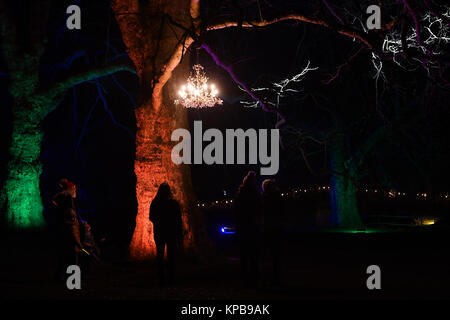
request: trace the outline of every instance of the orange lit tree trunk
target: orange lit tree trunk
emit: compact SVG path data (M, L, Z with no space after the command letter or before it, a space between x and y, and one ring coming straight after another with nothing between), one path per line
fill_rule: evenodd
M134 63L140 79L139 101L135 112L137 125L135 169L136 179L136 194L138 205L135 230L130 247L130 257L136 259L142 259L154 256L156 251L153 236L153 229L149 219L149 208L160 184L165 181L169 183L176 197L181 203L183 211L184 243L185 248L195 249L202 236L204 229L193 205L194 199L189 167L185 165L175 165L171 160L171 150L175 143L171 142L171 133L178 128L188 128L186 110L173 104L175 98L176 86L182 82L177 80L177 75L185 77L189 71L188 59L182 59L183 54L193 40L182 35L185 31L169 24L168 16L184 25L196 26L199 7L198 1L180 0L165 0L144 2L136 0L114 0L112 4L128 53Z
M190 217L194 210L192 205L194 198L191 184L189 167L174 165L171 159L171 151L173 144L170 140L172 131L181 127L187 127L185 110L175 110L174 105L163 103L161 108L156 112L153 108L152 101L162 100L164 96L158 95L142 104L135 110L137 123L135 168L136 180L136 193L138 204L138 211L136 221L136 227L130 249L131 256L135 258L142 258L155 255L155 247L153 239L153 229L149 219L149 208L160 184L165 181L169 183L175 196L181 203L183 210L183 227L185 234L184 247L193 247L192 228L194 223Z

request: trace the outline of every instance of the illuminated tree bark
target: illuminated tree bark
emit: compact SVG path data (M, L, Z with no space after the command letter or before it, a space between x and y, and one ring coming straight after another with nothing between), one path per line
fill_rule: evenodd
M37 62L27 57L21 60L17 65L26 66L33 64L34 68L18 69L10 69L11 79L10 91L14 100L12 111L12 131L9 150L9 158L7 166L7 175L2 190L2 207L5 208L7 224L10 228L17 229L41 228L45 224L42 214L42 204L39 185L41 170L40 154L43 134L41 124L47 113L58 105L61 97L67 89L78 83L99 77L118 71L128 69L124 66L117 65L94 69L71 77L58 83L50 89L43 92L38 91L37 73Z
M8 226L21 229L28 228L41 228L45 223L42 214L42 204L39 185L39 179L41 172L40 153L41 149L42 133L40 126L42 105L33 101L27 101L16 97L16 101L13 108L13 120L11 142L9 150L9 160L7 166L7 173L6 180L4 184L4 204L6 207L6 216Z
M131 258L140 259L154 256L156 252L153 236L153 229L149 219L149 208L160 184L165 181L169 183L176 198L181 202L182 208L183 228L185 233L184 244L185 248L192 248L194 244L192 228L195 224L191 216L196 213L193 206L194 198L192 190L189 166L175 166L171 159L171 151L173 144L170 140L172 131L180 127L186 127L186 114L184 110L175 110L171 104L163 104L161 109L157 112L153 111L149 100L148 103L140 106L135 112L137 124L135 169L136 179L136 193L138 204L138 211L136 219L136 227L130 247ZM161 95L152 99L162 99Z
M27 40L24 44L20 38L24 36L16 26L25 22L21 21L14 21L14 16L6 3L0 3L0 34L2 42L2 51L10 76L9 91L13 99L12 114L12 132L9 150L9 157L7 165L7 175L3 185L1 196L1 207L5 210L7 226L14 229L39 228L45 224L42 214L42 203L40 194L39 181L41 166L39 159L41 146L42 132L40 125L46 111L45 107L50 107L52 101L45 96L37 94L39 86L39 62L43 49L45 34L46 17L49 9L49 1L42 1L38 3L33 3L32 9L42 19L31 19L28 25L31 30L28 35Z
M160 184L165 181L169 183L177 199L181 202L184 234L184 247L195 250L203 238L204 228L193 205L195 200L191 183L189 166L172 164L171 150L175 143L170 141L173 130L181 127L188 128L185 108L174 106L176 86L182 83L176 79L178 74L185 76L189 70L188 58L181 63L182 55L192 42L192 38L184 36L184 30L169 25L168 16L175 17L176 21L185 25L196 25L199 7L198 1L183 0L140 2L136 0L115 0L112 4L123 38L140 79L140 85L138 105L135 111L137 128L135 168L136 180L136 194L138 205L135 230L130 247L130 256L135 259L143 259L155 256L156 249L153 237L153 227L149 220L149 208Z
M33 18L29 21L15 20L14 15L6 3L0 1L0 35L2 52L9 74L9 92L13 98L12 113L12 129L7 167L7 175L2 187L0 199L0 207L5 211L7 226L12 229L30 229L43 227L45 223L42 213L43 206L40 193L39 182L41 171L40 155L43 133L41 125L46 114L58 106L67 89L82 82L90 80L124 70L134 72L128 65L119 63L99 67L95 66L79 74L71 75L49 87L43 86L39 80L39 72L40 58L44 50L47 22L46 18L50 9L50 2L44 0L30 2ZM16 27L21 24L25 24L28 28ZM27 40L24 44L23 39Z
M11 159L8 164L7 168L8 172L4 187L6 192L5 197L7 224L11 227L17 229L40 228L45 225L42 213L42 205L39 184L39 179L41 171L41 164L39 161L41 136L40 132L32 134L16 132L20 130L14 130L13 135L13 144L10 149ZM19 127L22 122L15 122L15 128Z
M342 133L338 133L331 139L330 164L330 168L332 173L330 177L330 192L332 211L331 219L331 224L345 228L356 228L364 225L359 215L357 197L357 190L356 185L358 181L358 175L365 160L368 155L373 152L377 144L384 139L390 130L385 126L381 126L371 133L363 143L360 148L350 154L346 144L346 136ZM415 123L417 117L413 117L411 123Z
M339 133L332 139L330 155L330 166L331 170L330 183L330 193L331 207L332 209L330 221L331 225L346 228L354 228L361 227L363 224L358 211L356 181L357 177L355 168L349 165L348 164L348 157L346 153L345 136Z

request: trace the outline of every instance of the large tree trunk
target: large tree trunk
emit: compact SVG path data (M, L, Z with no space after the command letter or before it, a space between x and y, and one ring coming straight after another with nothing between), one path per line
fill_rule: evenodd
M9 156L7 166L7 173L2 190L2 206L5 210L7 227L13 229L26 229L43 227L45 223L43 216L43 207L40 194L39 181L41 171L40 154L43 134L41 124L43 117L51 104L51 100L41 95L36 95L36 90L38 86L39 55L35 56L25 54L21 56L15 56L15 62L9 64L10 79L9 90L14 102L12 106L12 130L9 149Z
M130 247L131 258L142 259L155 256L156 249L153 237L153 228L149 218L149 208L159 186L163 182L168 182L176 198L180 201L182 208L183 228L185 233L184 247L193 247L193 237L191 215L195 210L192 204L194 200L189 167L184 165L175 165L171 159L171 150L174 144L171 140L172 131L180 127L187 128L186 111L179 108L175 112L175 107L170 103L163 103L158 112L153 111L151 104L155 99L162 99L162 96L155 97L135 110L137 123L135 168L136 180L136 194L138 205L138 210L136 220L136 227Z
M358 211L357 193L356 184L355 184L357 177L355 168L345 166L348 158L346 155L345 136L342 134L337 134L332 142L330 157L330 165L332 173L330 179L331 216L330 221L330 225L346 228L357 228L362 226L363 224Z
M50 1L46 0L30 1L30 11L33 15L15 15L14 11L11 6L4 1L0 1L0 29L1 51L9 73L9 92L13 98L12 113L12 133L10 143L6 177L1 192L1 207L5 208L7 227L15 229L36 228L44 227L45 223L42 212L43 207L40 194L39 181L41 170L40 156L42 136L41 122L52 101L47 97L36 94L39 87L39 63L45 40L47 18L50 6Z
M40 154L43 134L41 124L46 114L60 103L67 89L82 82L90 80L124 70L135 73L127 64L118 63L96 67L70 76L45 89L39 81L39 69L41 56L44 51L47 25L47 17L50 11L50 1L46 0L30 1L32 15L14 16L14 10L5 2L0 0L0 28L1 52L6 63L9 74L9 90L14 102L12 108L12 133L10 145L6 179L3 183L0 196L0 209L5 209L7 228L36 228L44 226L43 209L40 193L39 180L41 172Z
M149 208L160 184L167 181L175 192L175 196L181 203L183 212L184 246L195 250L205 234L199 212L195 208L189 167L185 165L175 165L171 159L171 150L175 143L171 141L171 133L178 128L188 128L186 120L186 111L182 108L173 105L177 88L182 82L175 78L177 74L187 77L189 70L188 58L179 65L186 50L192 42L192 38L184 36L184 30L170 24L167 14L178 23L188 27L198 24L198 20L192 18L198 17L199 0L177 0L142 2L135 0L114 0L112 4L128 53L134 64L140 78L139 105L135 112L137 124L135 169L136 179L136 194L138 205L136 227L130 247L130 256L135 259L144 259L154 256L156 250L153 238L153 229L149 219Z
M42 213L43 209L39 185L39 181L41 170L40 156L42 136L40 108L26 101L16 101L13 107L12 122L12 133L9 151L9 158L7 166L7 174L2 195L6 213L7 225L13 229L38 228L43 227L45 223Z

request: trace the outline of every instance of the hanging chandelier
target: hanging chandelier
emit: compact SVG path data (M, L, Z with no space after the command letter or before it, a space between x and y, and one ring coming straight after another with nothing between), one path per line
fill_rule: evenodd
M208 84L208 78L205 73L203 67L199 64L193 65L193 69L187 81L187 84L183 85L179 91L178 90L179 99L175 100L175 104L180 104L187 108L197 108L212 107L216 105L220 105L224 102L217 96L218 92L214 84Z

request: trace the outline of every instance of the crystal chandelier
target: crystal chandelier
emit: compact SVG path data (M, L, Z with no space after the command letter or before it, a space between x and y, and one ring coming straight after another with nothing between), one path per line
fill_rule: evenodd
M175 104L180 104L187 108L197 108L212 107L218 104L220 105L224 102L217 96L218 92L214 84L208 84L208 79L205 73L203 67L199 64L193 65L193 70L190 75L187 81L187 84L182 86L178 94L180 98L175 100Z

